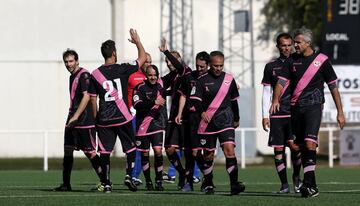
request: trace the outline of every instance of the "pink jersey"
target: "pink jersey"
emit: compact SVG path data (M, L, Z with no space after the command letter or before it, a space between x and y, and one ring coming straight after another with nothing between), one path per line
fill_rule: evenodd
M130 75L128 81L128 105L130 109L132 106L132 99L133 91L136 85L137 85L147 79L146 78L145 74L140 70L138 70L138 71Z

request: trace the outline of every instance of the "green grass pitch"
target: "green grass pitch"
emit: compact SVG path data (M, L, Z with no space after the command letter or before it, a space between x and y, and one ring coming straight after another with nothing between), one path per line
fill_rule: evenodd
M165 191L161 192L148 192L144 190L144 185L140 186L138 192L131 192L122 184L124 175L124 170L115 169L111 171L112 180L114 184L113 192L110 194L105 194L91 190L97 184L97 179L93 171L89 170L74 170L72 174L72 182L73 192L55 192L51 191L52 188L59 185L61 178L61 170L51 170L47 172L36 170L0 170L0 205L11 205L15 206L22 205L75 205L79 206L86 205L102 205L106 206L113 205L145 205L168 206L179 205L183 206L198 205L210 206L237 205L243 206L248 205L262 205L266 206L279 205L297 205L301 206L312 205L320 206L324 205L328 206L339 205L343 206L356 205L360 205L360 168L341 168L339 167L331 169L324 167L317 168L317 178L320 194L318 197L309 199L300 198L300 195L292 193L283 195L275 194L280 186L274 168L270 167L250 167L239 171L240 179L246 184L246 191L238 196L229 196L229 180L223 165L216 165L214 181L216 187L214 195L204 195L199 191L200 185L195 184L195 191L186 193L176 190L176 184L168 184L164 183ZM290 181L291 170L288 170L288 178Z

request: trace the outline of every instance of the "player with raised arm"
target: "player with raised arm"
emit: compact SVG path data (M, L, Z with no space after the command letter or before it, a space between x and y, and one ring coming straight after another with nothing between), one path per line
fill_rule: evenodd
M145 51L136 30L130 29L130 33L131 39L128 40L132 43L135 44L138 50L138 59L132 64L117 64L117 53L114 41L110 40L105 41L101 47L101 52L105 60L104 64L92 72L92 81L95 87L95 94L92 95L91 100L95 106L99 96L99 108L96 114L99 141L98 143L100 156L104 164L103 168L106 178L104 189L104 193L110 193L112 189L110 179L110 155L112 152L118 135L122 145L123 151L126 155L126 174L124 184L132 191L136 191L137 188L132 179L132 174L136 152L135 137L131 122L133 117L129 110L127 103L127 84L129 76L133 73L139 70L146 60L146 56Z
M133 106L132 101L132 97L134 88L140 83L141 83L146 80L146 68L150 65L151 65L152 60L150 54L146 52L146 59L145 63L141 66L141 69L134 73L129 76L128 83L128 105L133 116L136 116L136 111ZM132 179L133 179L136 185L138 185L142 184L142 182L139 178L142 169L141 162L141 153L140 151L136 151L135 166L134 165L133 175ZM136 129L136 118L133 118L132 125L135 132Z

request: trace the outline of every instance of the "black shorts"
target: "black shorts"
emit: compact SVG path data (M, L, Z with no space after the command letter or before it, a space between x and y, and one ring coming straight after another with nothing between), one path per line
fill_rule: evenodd
M145 136L136 136L136 146L138 151L145 152L149 152L150 148L150 142L152 146L152 147L162 149L163 145L163 132L158 132L160 133L157 133Z
M98 149L99 153L108 154L110 154L113 150L114 146L116 142L116 137L118 136L121 142L122 148L124 153L128 153L136 149L135 142L135 137L132 125L132 120L127 123L119 126L109 127L97 127L99 140L98 145Z
M269 135L268 146L273 147L284 147L287 145L287 141L292 139L291 124L291 120L290 116L285 118L270 118L270 131Z
M294 142L298 144L302 144L306 141L311 141L317 143L318 143L318 135L321 122L322 114L322 105L320 104L316 104L318 105L314 105L303 107L296 106L292 107L291 115L292 113L291 123L294 136Z
M74 128L70 129L66 128L64 134L64 147L65 149L76 150L81 150L85 153L89 153L96 152L96 132L95 128L89 128L85 129L79 128Z
M210 151L216 151L217 139L219 139L220 145L222 148L224 144L232 144L236 146L235 139L235 131L234 129L230 129L219 133L208 135L201 135L200 140L200 144L203 149Z
M166 128L165 138L165 142L164 144L165 148L173 147L182 149L184 144L183 145L184 139L184 126L183 124L179 125L174 122L168 122Z
M192 150L201 150L202 148L202 146L200 144L200 137L197 132L198 128L201 118L200 114L192 112L188 114L188 120L183 122L184 126L184 148L188 148Z

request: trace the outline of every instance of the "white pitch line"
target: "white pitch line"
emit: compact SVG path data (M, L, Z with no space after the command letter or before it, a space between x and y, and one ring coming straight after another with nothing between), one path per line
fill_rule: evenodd
M360 182L321 182L317 182L318 185L360 185ZM246 185L276 185L280 184L280 182L242 182ZM217 185L221 185L221 186L225 185L229 185L226 183L223 183L219 184L215 184Z
M162 194L142 193L115 193L107 194L100 193L96 194L64 194L44 195L0 195L0 199L11 198L39 198L58 197L62 197L60 198L69 197L107 197L112 196L110 197L123 196L139 196L158 195L164 195ZM360 190L336 190L334 191L322 191L325 193L343 193L356 192L360 192ZM193 193L195 195L200 193ZM176 195L176 193L173 194ZM255 193L257 192L252 192ZM177 193L180 194L182 193Z
M96 194L65 194L43 195L0 195L0 198L38 198L57 197L101 197L118 196L135 196L133 195L140 196L147 196L151 193L113 193L109 194L100 193ZM161 194L150 194L153 195L163 195Z
M52 186L50 185L42 185L44 186L38 185L31 186L29 185L3 185L2 188L37 188L52 189ZM316 184L321 185L360 185L360 182L319 182ZM244 182L244 184L249 185L277 185L280 183L278 182ZM225 183L219 183L221 184L216 184L220 186L225 186L229 184ZM91 189L92 187L90 186L88 187L84 186L80 186L77 188L87 188ZM95 188L95 183L93 187L94 188Z
M338 190L334 191L325 191L323 192L330 193L341 193L356 192L360 192L360 190Z

